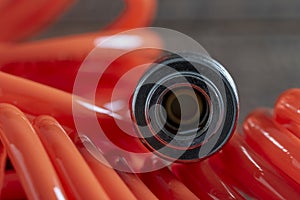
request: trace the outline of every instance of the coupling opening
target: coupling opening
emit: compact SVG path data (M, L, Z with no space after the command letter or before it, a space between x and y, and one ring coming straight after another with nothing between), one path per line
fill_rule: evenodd
M210 113L210 100L208 95L202 90L195 87L185 86L180 86L169 89L161 95L161 100L157 101L162 105L158 107L159 119L164 126L163 128L170 133L175 135L178 134L186 134L191 132L195 129L203 129L208 122L209 117Z
M237 91L233 81L229 74L218 62L207 56L190 54L171 54L157 61L143 76L140 80L133 95L131 112L134 125L142 143L151 151L159 156L173 161L182 162L188 162L195 161L206 158L221 148L228 140L234 131L238 116L239 107Z

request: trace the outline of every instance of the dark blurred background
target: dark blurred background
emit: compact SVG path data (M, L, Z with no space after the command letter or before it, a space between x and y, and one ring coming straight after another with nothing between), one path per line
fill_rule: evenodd
M224 1L216 0L159 0L158 6L157 17L153 25L154 26L169 28L182 32L192 37L205 47L212 56L226 66L234 78L238 87L241 101L241 121L252 110L257 107L265 106L272 107L280 93L289 88L300 87L300 0L254 0L250 1L242 0L228 0ZM74 33L81 33L98 30L114 19L123 8L123 0L80 0L69 10L63 16L58 22L35 39L59 36Z

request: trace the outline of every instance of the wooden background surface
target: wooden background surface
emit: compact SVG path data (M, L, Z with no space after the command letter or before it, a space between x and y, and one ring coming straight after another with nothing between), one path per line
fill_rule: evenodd
M280 0L228 0L224 1L216 0L160 0L157 16L154 25L177 30L192 37L205 47L211 55L225 65L236 81L239 90L241 102L241 120L253 109L260 106L273 106L277 96L286 89L293 87L300 87L300 0L288 0L284 1ZM110 21L117 15L122 8L122 0L81 0L75 5L53 26L35 39L51 37L73 33L79 33L97 30Z

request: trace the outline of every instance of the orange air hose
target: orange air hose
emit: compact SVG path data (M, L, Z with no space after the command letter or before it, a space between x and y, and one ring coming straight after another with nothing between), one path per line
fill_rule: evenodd
M0 23L1 27L5 27L5 31L1 31L0 36L0 42L8 42L24 40L41 30L48 25L64 11L73 4L73 0L35 0L25 1L27 0L12 1L0 0ZM149 25L153 19L156 8L156 0L125 0L126 5L124 10L118 18L111 24L107 26L106 30L125 30Z
M299 89L290 89L283 93L278 99L275 108L274 113L276 120L280 123L290 131L296 136L300 139L300 106L298 103L300 98L300 94Z
M297 183L300 184L300 175L299 171L300 167L300 153L298 149L300 145L300 140L294 135L290 132L274 122L272 116L268 110L258 110L252 114L248 117L244 123L244 127L245 139L248 144L253 148L257 150L260 155L261 155L271 163L277 168L278 168L291 178Z
M115 170L110 167L103 164L93 156L91 154L86 148L87 144L90 148L88 149L97 148L95 147L91 147L93 144L86 140L78 139L74 139L75 144L79 151L93 172L98 181L102 186L108 195L111 199L117 199L132 200L137 198L134 195L129 189L124 182L120 177ZM136 188L139 185L135 185ZM107 165L109 165L108 162ZM86 143L91 143L89 144Z
M170 200L174 199L178 200L182 199L186 199L195 200L199 198L187 188L182 182L178 180L172 172L167 168L163 168L152 172L141 173L140 176L142 180L153 193L160 199L166 199Z
M72 98L71 94L38 83L0 72L0 129L0 137L2 144L0 151L0 181L2 185L1 198L6 199L27 198L34 199L163 199L246 199L250 197L261 199L298 199L300 195L300 155L297 150L300 146L300 89L291 89L281 95L277 102L273 113L269 110L263 109L257 110L250 114L243 124L243 134L236 134L222 150L204 161L188 164L174 164L170 168L165 168L152 172L137 175L132 173L116 171L101 163L95 158L90 153L85 147L89 141L81 140L77 136L72 114ZM156 5L156 1L144 0L126 0L127 7L120 17L102 32L98 32L76 36L64 37L30 43L14 44L0 44L0 64L2 69L14 74L14 70L18 71L17 75L27 77L45 64L49 64L48 69L53 69L60 73L59 68L63 66L71 67L65 73L74 73L88 53L95 47L97 39L111 35L121 30L145 26L151 21ZM50 21L69 5L71 1L30 1L10 2L2 0L0 6L0 24L9 23L7 30L0 34L0 41L11 42L27 38ZM160 42L154 35L145 32L140 33L148 43ZM4 171L5 161L8 154L16 171ZM129 149L138 144L129 137L120 137ZM102 112L98 117L105 122L110 122L109 116ZM120 61L123 65L134 62L129 59ZM12 13L20 13L21 19L13 18ZM101 49L112 54L117 50L109 49ZM108 124L106 128L110 130L116 130ZM32 71L28 70L28 66L35 66ZM70 87L66 87L65 91L70 91ZM19 71L20 65L25 68ZM40 115L51 115L36 118ZM20 109L27 114L22 113Z
M67 135L63 129L56 120L48 116L42 116L37 118L36 118L33 125L45 148L52 162L68 195L73 196L74 199L109 199L102 187L97 181L95 177L90 169L78 151L73 143Z
M13 164L15 169L19 176L28 198L33 199L65 199L66 195L59 179L53 167L49 158L32 126L21 111L11 105L5 104L0 104L0 138Z
M31 1L24 0L12 1L8 2L1 0L0 3L0 26L5 27L5 31L1 31L0 36L0 42L13 42L23 40L36 33L43 28L56 19L59 14L66 10L66 8L70 6L73 0L29 0Z
M124 182L127 184L128 188L130 188L131 192L135 195L137 199L153 200L157 200L158 199L145 184L137 175L133 173L123 172L118 172L118 173Z

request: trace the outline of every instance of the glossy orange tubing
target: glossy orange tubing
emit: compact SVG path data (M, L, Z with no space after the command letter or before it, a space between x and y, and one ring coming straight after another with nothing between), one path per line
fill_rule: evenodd
M72 106L72 95L63 91L56 89L28 80L4 73L0 71L0 88L2 91L0 94L0 103L9 103L14 105L21 109L24 112L35 116L42 115L50 115L58 120L59 123L68 127L74 130L75 126L73 119ZM114 142L119 145L123 148L127 150L133 150L139 152L143 152L148 151L141 143L138 138L134 137L120 131L118 136L112 135L115 140ZM97 116L103 121L115 122L113 118L104 112L102 113L97 113ZM105 123L101 124L107 128L113 128L110 124ZM83 111L87 109L80 105L78 105ZM115 127L117 131L119 131L118 127ZM86 101L83 98L82 101ZM111 149L107 149L108 152Z
M300 167L300 153L299 149L300 143L300 139L284 128L275 122L269 110L260 109L253 112L245 121L243 125L244 132L246 141L251 147L253 149L267 160L277 168L283 172L297 183L300 184L300 175L299 171Z
M43 28L56 19L58 15L62 13L67 8L72 4L73 0L32 0L28 1L26 0L22 0L6 2L5 0L1 0L0 3L0 16L0 26L4 28L5 31L1 31L0 36L0 42L9 42L22 40L36 33Z
M72 98L70 94L38 83L11 75L1 72L0 73L0 86L1 90L0 97L0 103L8 103L12 104L16 106L24 112L28 113L35 116L42 115L51 115L58 119L61 123L68 126L73 128L74 124L72 116Z
M294 88L295 89L290 89L283 93L278 99L275 106L274 113L276 121L283 125L285 127L299 138L300 138L300 102L299 104L300 98L300 89Z
M42 61L52 63L66 60L67 61L73 61L82 62L86 57L93 49L99 45L99 40L103 39L107 39L107 37L120 33L120 30L108 30L98 33L87 33L79 35L73 35L65 37L60 37L31 42L22 43L16 44L4 44L0 45L0 56L1 54L0 63L2 65L11 63L15 64L20 63L28 64L25 62L32 62L37 63ZM161 42L155 34L148 31L142 30L137 30L129 36L138 36L142 41L141 47L146 46L150 44L156 44L157 47ZM106 55L108 56L113 55L114 52L123 52L122 48L104 47L100 48L97 48L97 52L99 52L99 55ZM70 72L75 67L69 68ZM99 58L100 60L104 58ZM58 67L53 67L56 69Z
M228 181L223 177L218 175L212 168L209 164L207 159L203 161L189 164L178 164L172 165L172 170L175 175L200 199L244 199L234 188L232 184L228 183Z
M88 140L77 138L78 139L73 139L77 148L94 174L98 181L102 186L108 195L111 199L117 199L132 200L136 199L136 198L120 177L115 170L110 167L108 162L107 165L105 165L101 162L94 157L90 152L93 149L98 152L97 147L96 147ZM89 149L88 151L87 147L88 145Z
M159 200L141 180L137 175L133 173L123 172L118 172L119 175L126 184L130 189L137 199L150 200Z
M73 0L54 0L48 1L33 0L27 1L23 0L7 2L6 0L0 0L0 26L6 29L0 33L0 41L7 42L23 40L35 34L40 30L48 25L52 22L73 3ZM125 0L126 5L124 10L114 22L106 27L106 30L116 29L121 30L143 27L149 25L153 19L156 7L156 0Z
M245 144L241 136L237 132L230 141L221 152L214 156L209 159L210 164L215 171L219 174L224 173L224 176L230 176L233 182L231 184L240 190L246 192L251 196L260 199L295 199L300 195L298 186L294 185L286 179L275 169L264 160L263 160Z
M148 172L139 174L142 180L147 186L158 198L159 199L167 199L171 200L176 199L178 200L183 199L187 199L191 200L193 199L197 199L199 198L187 188L183 183L179 181L171 171L167 168L163 168L152 172Z
M33 128L22 112L13 106L5 104L0 104L0 137L3 144L6 149L8 154L15 169L19 176L20 180L29 199L65 199L66 197L63 188L47 154L45 150Z
M98 34L95 33L82 35L50 39L37 42L18 44L0 45L0 69L2 71L22 77L70 92L72 92L77 72L83 61L93 49L96 49L98 57L94 62L101 62L106 59L124 52L122 49L105 47L101 48L97 47L99 41L120 32L116 31L109 31ZM151 51L149 49L147 52L143 51L134 51L133 55L126 55L112 63L114 74L112 75L107 72L105 77L118 77L130 69L140 64L151 63L160 55L160 51L156 50ZM148 31L139 30L127 36L132 37L138 37L142 42L138 48L142 48L148 45L160 46L161 42L155 34Z
M96 32L57 38L43 40L33 42L1 44L0 47L0 66L1 70L16 75L25 77L32 80L71 92L76 74L79 67L82 62L86 57L98 44L100 40L129 29L147 26L153 17L156 3L156 0L126 0L127 7L118 20L107 29ZM143 40L142 44L155 44L159 45L161 42L155 34L144 31L136 31L135 37L136 36ZM103 48L103 53L98 54L102 56L108 55L109 56L113 55L115 51L120 52L120 49L108 48ZM136 53L131 59L125 58L134 61L141 57L149 57L149 52L141 54ZM136 66L134 63L126 63L129 61L122 61L123 66L131 67ZM60 7L53 4L63 1L51 3L51 8ZM35 9L32 5L28 5L31 9ZM48 7L47 12L52 11ZM99 58L100 61L106 58ZM144 59L146 63L149 59ZM52 80L56 78L56 82ZM154 56L158 55L156 52Z
M63 129L56 120L51 117L47 116L42 116L37 118L34 122L34 127L44 146L65 188L67 193L75 199L109 199L109 198L102 187L99 183L71 140L67 135Z

